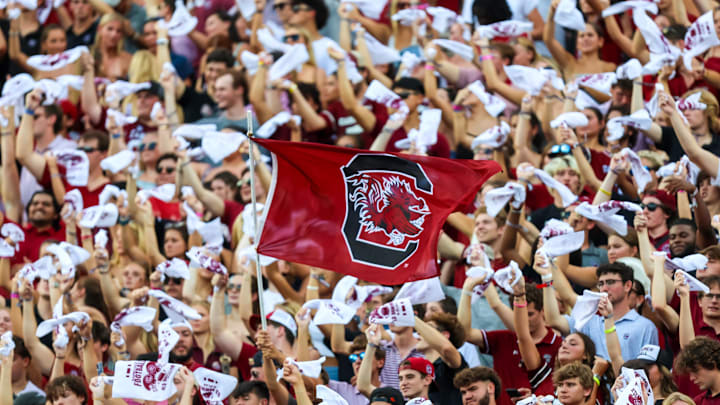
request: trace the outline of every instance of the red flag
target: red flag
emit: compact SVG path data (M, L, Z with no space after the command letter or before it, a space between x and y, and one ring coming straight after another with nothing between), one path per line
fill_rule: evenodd
M436 255L439 233L448 215L471 202L483 183L501 169L496 162L447 159L361 150L314 144L255 139L260 144L272 152L274 164L273 183L267 199L264 222L257 251L265 255L331 270L381 284L396 284L433 277L438 274Z

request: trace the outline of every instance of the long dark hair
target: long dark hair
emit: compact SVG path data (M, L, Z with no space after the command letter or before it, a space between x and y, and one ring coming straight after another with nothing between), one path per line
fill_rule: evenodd
M478 24L482 25L486 25L502 21L509 20L512 18L512 13L509 6L505 0L474 0L472 7L472 13Z

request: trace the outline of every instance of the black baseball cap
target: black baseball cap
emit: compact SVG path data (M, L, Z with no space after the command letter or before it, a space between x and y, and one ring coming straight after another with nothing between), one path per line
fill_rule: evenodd
M137 93L143 92L145 91L162 99L164 98L164 91L161 85L156 81L149 81L150 85L150 88L141 90Z
M656 364L665 366L668 370L672 369L673 363L673 355L668 351L663 349L656 345L646 345L642 347L640 354L637 356L636 360L640 360L647 365Z
M405 403L402 393L398 390L394 388L390 387L382 387L376 389L372 391L369 402L371 404L375 402L383 402L388 403L394 405L404 405Z
M248 359L249 365L251 367L262 367L263 365L263 356L261 351L257 351L253 356L252 358Z

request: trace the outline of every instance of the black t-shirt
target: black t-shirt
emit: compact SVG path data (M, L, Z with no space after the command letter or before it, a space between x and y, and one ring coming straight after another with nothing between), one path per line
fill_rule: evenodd
M434 405L456 405L462 403L462 397L460 391L454 386L453 381L457 373L469 367L461 354L461 364L458 368L454 369L449 366L439 357L433 364L435 372L435 379L429 390L429 396Z
M40 43L42 27L36 31L21 37L20 38L21 51L29 57L35 55L40 54ZM17 63L11 62L9 74L12 76L14 76L25 71Z
M66 33L67 39L67 49L71 49L77 46L84 45L89 47L93 45L99 21L99 19L96 19L89 28L85 31L79 34L74 34L72 27L68 29Z
M561 220L563 211L562 209L557 207L553 204L551 204L543 208L533 211L530 217L530 221L538 230L542 230L548 220L552 219L556 219Z
M4 52L2 56L0 56L0 90L4 85L5 81L8 74L10 61L9 60L8 52ZM0 19L0 30L4 36L9 42L9 28L10 22L6 19Z
M660 149L667 153L671 162L679 161L685 153L679 141L673 128L671 127L662 127L662 134L660 143L655 145ZM711 152L717 156L720 156L720 141L716 134L712 134L712 139L711 144L703 145L702 148Z
M178 103L183 109L185 122L190 123L205 118L213 117L217 114L218 110L216 102L205 92L199 93L193 87L188 86L182 96L178 99Z

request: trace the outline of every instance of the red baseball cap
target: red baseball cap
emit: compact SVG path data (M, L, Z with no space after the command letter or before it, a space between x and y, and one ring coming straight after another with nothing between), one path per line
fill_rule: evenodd
M407 370L409 369L417 371L422 374L431 376L434 380L435 377L433 364L426 359L421 357L411 357L402 362L398 370Z
M656 190L645 193L645 196L652 196L656 198L667 208L673 212L677 212L677 207L676 200L675 196L671 194L664 190Z

